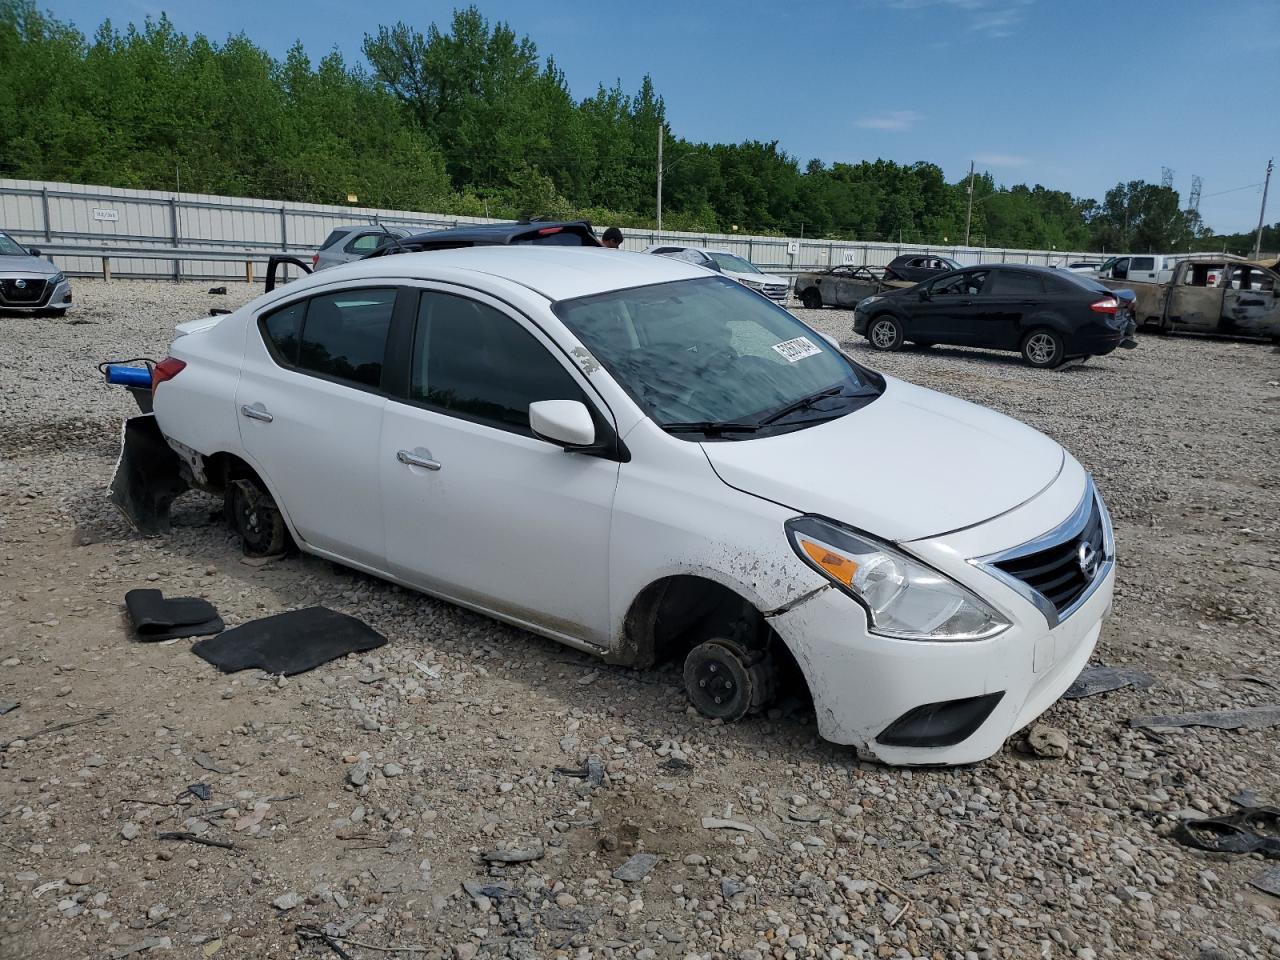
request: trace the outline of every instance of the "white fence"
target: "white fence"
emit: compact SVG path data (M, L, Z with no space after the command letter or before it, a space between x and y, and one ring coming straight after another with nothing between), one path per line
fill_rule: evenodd
M110 248L225 251L226 261L153 259L137 256L111 258L113 275L149 278L246 278L246 262L262 263L274 252L309 257L335 226L376 221L430 230L466 223L498 222L490 219L340 205L324 205L0 178L0 228L27 245L58 247L57 263L70 274L102 275L102 251ZM1009 262L1051 265L1079 258L1102 259L1097 253L884 243L663 231L660 239L730 250L767 270L782 273L841 264L885 265L902 253L938 253L964 263ZM625 249L638 251L659 240L657 232L625 228Z

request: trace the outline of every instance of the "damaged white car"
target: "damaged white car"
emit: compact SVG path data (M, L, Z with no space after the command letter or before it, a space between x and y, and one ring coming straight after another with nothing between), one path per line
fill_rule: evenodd
M995 412L875 373L857 364L785 310L737 283L670 258L581 249L480 247L384 257L337 267L280 288L230 314L186 323L152 376L154 415L130 419L113 497L144 532L165 530L169 503L190 484L220 494L250 553L278 553L288 545L452 601L616 662L639 666L679 657L689 699L706 716L732 721L769 704L781 669L796 664L813 697L820 734L895 764L951 764L983 760L1062 695L1089 658L1112 602L1115 548L1107 509L1085 470L1053 440Z

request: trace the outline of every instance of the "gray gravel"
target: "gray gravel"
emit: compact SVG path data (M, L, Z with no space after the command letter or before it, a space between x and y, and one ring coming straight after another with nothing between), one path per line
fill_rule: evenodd
M945 348L880 356L849 336L851 313L799 311L820 329L846 339L852 356L895 375L993 406L1054 435L1095 473L1116 518L1121 557L1116 609L1098 649L1102 663L1141 667L1155 682L1056 705L1043 717L1042 758L1020 736L987 764L956 770L896 770L860 763L851 751L822 743L803 704L726 728L689 715L674 668L626 672L450 606L305 556L247 566L208 497L185 498L168 539L136 538L104 501L127 395L99 384L93 364L110 356L163 355L173 324L250 296L240 284L216 298L202 284L77 281L78 312L65 320L0 318L0 699L20 705L0 718L0 881L0 956L336 957L312 927L360 959L388 956L360 945L419 948L418 957L801 958L1280 957L1280 901L1250 884L1264 863L1185 850L1166 836L1180 819L1234 810L1233 795L1280 803L1275 730L1134 730L1131 716L1256 707L1280 701L1277 588L1280 583L1280 359L1268 346L1145 336L1140 348L1059 372L1031 371L1011 355ZM318 601L365 619L392 640L385 649L286 680L249 672L222 677L178 644L132 643L120 617L124 591L145 584L212 600L229 625ZM928 464L927 450L876 451ZM162 831L234 846L157 838Z

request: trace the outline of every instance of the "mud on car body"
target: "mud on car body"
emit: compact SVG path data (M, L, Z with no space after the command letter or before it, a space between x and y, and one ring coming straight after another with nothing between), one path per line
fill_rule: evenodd
M726 278L672 258L593 250L489 247L373 258L309 276L226 315L185 323L154 376L154 416L130 420L115 499L141 526L161 531L168 504L188 484L222 494L249 551L278 551L285 543L512 623L612 661L639 666L677 657L690 699L703 714L729 721L763 709L774 694L780 666L794 661L811 692L821 734L894 763L943 764L982 760L1061 695L1088 659L1111 603L1115 549L1105 505L1081 465L1048 437L992 411L878 374L852 361L789 312Z

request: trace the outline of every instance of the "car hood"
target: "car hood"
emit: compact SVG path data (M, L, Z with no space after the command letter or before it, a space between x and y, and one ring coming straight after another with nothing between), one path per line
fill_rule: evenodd
M724 274L740 282L749 281L753 283L769 285L787 285L789 281L783 277L761 273L742 273L731 271L724 271Z
M1015 420L985 408L888 377L884 394L869 405L838 419L777 436L737 441L703 442L703 448L717 474L729 486L804 513L819 514L890 541L901 542L935 536L986 521L1031 499L1051 484L1061 471L1066 452L1052 439Z
M7 274L20 274L24 276L52 276L59 271L57 267L40 258L29 256L0 256L0 273Z

